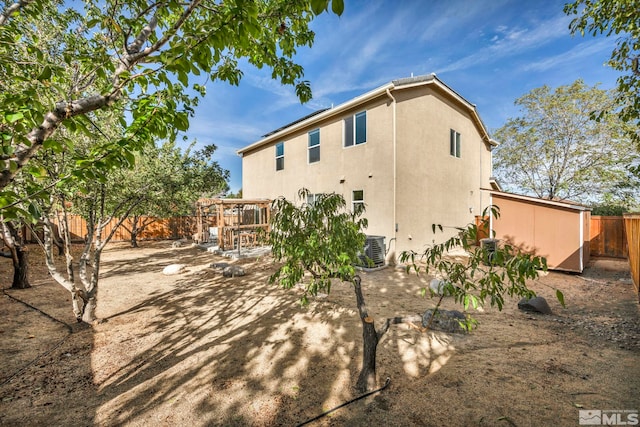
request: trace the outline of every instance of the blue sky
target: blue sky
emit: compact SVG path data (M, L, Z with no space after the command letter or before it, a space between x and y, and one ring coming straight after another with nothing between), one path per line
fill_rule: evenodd
M207 86L207 95L197 108L187 136L198 141L198 146L212 143L218 146L217 161L231 172L230 187L234 192L241 188L241 158L236 154L237 150L258 140L266 133L321 108L337 105L397 78L433 73L469 101L476 104L480 115L490 132L499 128L510 118L520 115L513 101L535 88L546 84L553 88L571 83L580 77L589 85L600 84L600 88L613 88L619 74L605 65L614 47L615 37L570 36L568 28L571 18L563 13L564 0L383 0L377 1L345 0L345 11L341 17L326 13L313 20L312 27L316 34L314 47L299 50L294 60L305 68L305 80L311 81L314 97L308 104L300 104L292 87L283 86L271 79L269 71L245 65L243 78L238 88L218 81Z

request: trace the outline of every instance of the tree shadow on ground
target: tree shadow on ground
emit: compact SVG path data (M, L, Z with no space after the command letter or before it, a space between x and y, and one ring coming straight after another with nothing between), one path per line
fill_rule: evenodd
M106 346L105 353L123 354L123 346L133 349L130 359L119 366L110 367L108 358L103 366L96 366L100 397L105 401L97 422L125 423L143 420L152 421L156 407L177 402L200 424L252 425L256 416L268 425L278 419L285 423L295 423L295 413L281 414L279 406L294 403L304 382L305 371L311 366L326 365L322 370L322 381L314 383L314 395L331 396L333 383L345 366L345 360L329 362L337 353L349 353L354 344L339 334L340 315L325 324L324 331L307 328L311 314L297 306L296 298L267 284L267 272L254 271L243 278L225 278L211 270L189 274L177 281L172 289L155 295L131 308L111 316L102 329L107 337L110 330L123 323L138 322L140 329L119 343L102 342L97 335L96 346ZM310 348L306 342L318 344ZM148 320L140 323L138 317ZM167 419L154 421L172 422Z
M106 279L101 279L98 314L109 321L78 331L0 389L0 425L261 425L296 425L350 399L361 360L361 330L351 286L335 283L328 297L315 299L309 307L299 308L297 290L284 291L266 282L274 266L263 261L240 261L249 271L245 278L225 278L208 267L211 262L229 262L202 251L187 249L168 252L168 243L151 248L163 254L161 263L188 263L185 274L165 277L151 252L135 259L150 261L146 266L130 259L140 254L134 250L109 249L103 265ZM391 376L391 385L381 393L358 401L312 424L361 426L382 425L475 425L530 424L532 408L546 408L535 414L538 425L573 425L578 420L575 402L589 408L633 408L638 382L638 308L628 276L603 279L551 273L534 286L537 292L549 296L555 286L562 288L569 307L551 316L537 316L517 310L517 300L510 300L502 313L492 309L478 314L479 331L463 336L423 333L402 325L391 328L378 347L378 383ZM430 278L409 276L397 269L391 268L363 275L363 289L376 324L386 317L423 312L436 302L416 296ZM35 312L17 304L18 311L31 313L24 323L0 323L3 339L1 376L6 377L8 361L45 336L60 338L61 328L51 328L46 319L34 320ZM15 293L48 313L73 321L67 292L49 279L36 282L36 288ZM9 333L10 328L28 333L30 325L38 325L34 336ZM1 305L1 321L17 318ZM16 338L17 353L9 353L8 336ZM137 274L127 274L127 269L139 269ZM454 308L448 300L443 308Z
M93 382L91 360L93 331L88 325L75 323L67 292L50 279L46 282L34 283L34 287L23 290L7 290L0 302L0 331L2 335L0 374L0 425L91 425L94 417L96 388Z
M138 248L133 248L120 242L108 245L106 251L112 251L116 252L123 251L127 251L127 256L126 260L104 263L103 266L108 266L108 269L101 271L100 278L105 279L112 277L125 277L148 272L161 272L164 267L179 262L175 260L183 259L192 263L194 257L193 252L194 248L190 245L175 248L171 246L172 242L162 241L157 242L144 242L140 243ZM201 250L200 256L207 259L207 253Z
M245 277L226 278L211 268L195 268L193 262L225 261L210 254L204 258L196 254L188 273L131 307L109 315L109 321L97 328L94 356L94 367L99 398L103 403L96 417L96 424L160 423L165 424L190 422L200 425L295 425L353 397L351 385L360 364L361 330L352 289L347 285L335 286L329 298L316 300L310 307L302 308L299 303L300 292L283 290L267 283L273 267L264 260L242 262L250 273ZM416 376L428 373L432 368L430 355L435 348L421 342L415 356L428 361L414 366ZM409 338L393 333L389 348L398 360L403 342ZM380 293L375 283L365 284L365 293ZM451 347L444 341L436 350L442 354L451 352ZM115 333L122 324L131 332L124 336ZM111 355L129 355L124 359L115 361ZM111 280L109 287L123 286Z

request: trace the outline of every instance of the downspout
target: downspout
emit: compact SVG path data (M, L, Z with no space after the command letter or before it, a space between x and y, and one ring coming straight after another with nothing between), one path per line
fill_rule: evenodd
M483 215L483 208L482 203L483 193L482 188L484 188L483 181L483 175L482 162L483 152L482 152L484 145L484 140L479 145L479 179L480 177L479 184L478 194L479 200L479 210L473 214L476 215Z
M493 222L494 218L490 207L489 212L489 238L495 238L495 232L493 228ZM493 195L491 191L489 194L489 206L493 207Z
M580 217L580 229L579 236L580 240L579 245L579 270L581 274L584 268L583 262L584 252L584 211L580 211L579 215Z
M396 253L397 243L397 234L398 230L397 217L397 148L396 125L396 100L391 93L390 89L387 87L386 92L392 103L392 145L393 153L392 157L393 161L393 166L392 170L393 176L393 225L394 235L393 233L394 250L389 249L385 262L389 264L393 263L395 265L397 257Z

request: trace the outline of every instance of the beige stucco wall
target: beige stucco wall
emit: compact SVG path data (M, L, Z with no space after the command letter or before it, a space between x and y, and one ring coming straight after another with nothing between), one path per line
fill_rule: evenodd
M489 203L489 196L480 189L488 187L491 174L491 152L482 140L480 131L467 111L441 94L436 95L426 86L395 91L396 146L394 151L394 104L388 96L383 94L363 105L300 130L284 139L245 153L243 157L243 196L249 198L275 198L281 196L293 200L302 186L313 193L332 192L341 193L350 204L353 190L363 190L367 209L366 216L369 222L367 234L384 235L391 250L396 256L403 250L420 250L434 240L441 241L452 235L457 227L471 223ZM367 143L343 149L343 118L367 110ZM320 128L321 161L308 165L307 157L308 131ZM461 158L452 157L449 152L449 129L457 130L462 135ZM275 171L275 144L284 141L285 170ZM445 233L433 234L431 224L445 225Z
M343 195L347 203L351 203L352 191L363 189L369 224L366 234L372 234L389 236L393 231L390 220L393 210L392 193L393 189L392 146L391 109L387 102L389 98L381 97L361 107L346 111L341 115L303 129L285 139L276 141L265 148L243 155L243 196L249 198L265 197L273 199L282 196L294 201L300 188L306 188L313 193L328 193L333 192ZM345 148L343 146L343 118L365 110L367 111L367 143ZM308 131L320 128L320 162L308 164ZM275 163L275 144L284 141L284 169L276 172Z
M398 161L397 199L398 245L400 250L410 249L418 251L428 244L442 241L456 233L455 227L462 227L474 221L474 216L481 214L483 208L489 204L489 196L480 188L488 188L491 174L491 152L483 141L478 129L468 113L449 100L437 95L428 87L422 87L417 90L400 92L396 97L398 102ZM461 133L461 155L458 159L450 154L450 129ZM433 233L432 223L444 226L444 232Z

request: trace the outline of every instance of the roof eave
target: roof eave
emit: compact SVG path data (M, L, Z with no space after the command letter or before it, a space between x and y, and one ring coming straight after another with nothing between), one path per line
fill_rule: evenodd
M389 83L357 97L351 100L313 116L265 137L254 143L237 151L237 154L241 156L246 152L250 151L272 142L278 140L285 135L289 134L306 127L312 123L321 121L327 118L341 113L346 110L382 95L386 93L387 89L393 89L393 84Z
M470 112L473 119L476 123L482 134L482 138L485 143L492 146L498 146L497 142L490 138L489 134L486 127L478 114L475 104L471 103L439 79L435 73L427 75L394 80L384 85L319 114L313 115L307 119L298 122L294 122L293 126L286 127L255 142L237 151L239 156L280 139L285 136L310 125L314 123L339 114L344 111L383 95L390 91L398 89L406 89L435 83L439 88L464 105Z
M590 211L593 209L590 207L571 202L566 202L535 197L516 194L503 191L496 191L494 190L490 193L499 197L501 196L507 198L525 201L529 201L529 202L559 207L572 210L581 211Z

